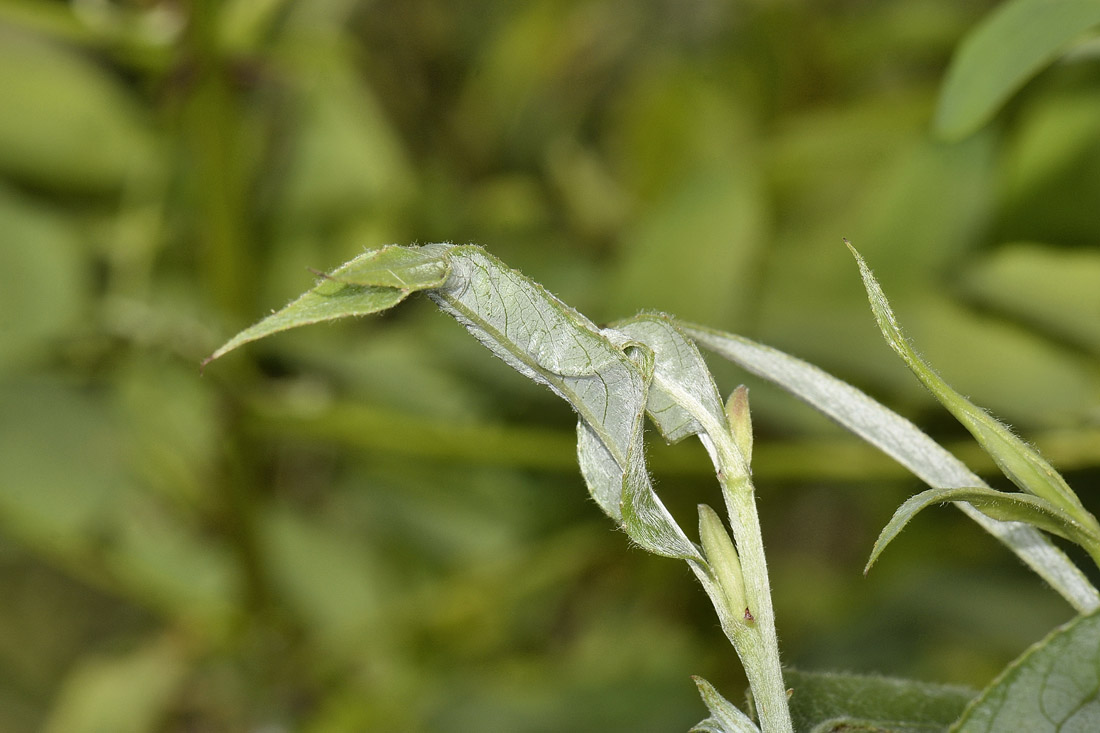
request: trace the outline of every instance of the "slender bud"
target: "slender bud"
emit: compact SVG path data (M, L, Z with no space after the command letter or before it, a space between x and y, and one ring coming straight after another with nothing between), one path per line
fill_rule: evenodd
M726 413L734 440L745 461L747 470L751 466L753 439L752 423L748 399L748 389L744 384L734 390L726 404Z
M742 608L746 608L744 584L741 565L735 548L718 514L705 503L698 506L700 537L706 559L718 583L725 594L730 614L736 618L740 616Z

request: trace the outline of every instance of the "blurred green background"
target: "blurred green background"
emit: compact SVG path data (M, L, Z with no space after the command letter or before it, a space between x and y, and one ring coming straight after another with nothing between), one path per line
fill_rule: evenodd
M826 367L913 419L987 474L990 468L881 341L842 236L867 256L914 341L949 381L1040 445L1095 510L1100 453L1100 66L1088 42L1037 76L984 128L951 143L932 133L937 98L954 49L995 3L982 1L580 0L237 0L0 0L0 731L682 731L706 715L688 675L702 674L737 701L745 680L687 566L634 551L588 498L575 465L573 418L565 404L511 372L421 298L383 317L297 331L249 347L199 373L199 361L228 337L313 284L313 274L384 243L479 242L600 323L652 308L756 338ZM716 363L722 392L748 381L757 429L756 477L785 663L805 668L887 673L982 687L1009 660L1073 612L992 540L951 508L924 514L864 580L860 572L878 530L918 483L789 397ZM651 447L656 487L684 526L694 526L695 503L720 501L699 446Z

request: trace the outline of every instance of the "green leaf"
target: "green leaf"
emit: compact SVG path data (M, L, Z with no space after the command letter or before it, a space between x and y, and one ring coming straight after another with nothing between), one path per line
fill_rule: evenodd
M933 504L940 504L950 501L966 502L991 518L1007 522L1023 522L1078 543L1084 547L1095 546L1100 538L1083 527L1072 518L1045 499L1025 494L1000 492L986 487L930 489L914 496L902 504L882 531L875 544L864 571L865 575L884 549L919 511Z
M888 343L918 378L949 411L968 429L1007 477L1024 491L1043 498L1062 508L1091 532L1100 536L1100 524L1083 506L1058 472L1033 449L1014 435L1008 428L954 390L922 360L902 333L886 298L867 264L851 244L846 242L857 262L878 325Z
M389 287L411 292L440 286L447 277L449 266L443 254L446 250L436 249L431 246L414 248L390 245L377 250L368 252L352 260L333 273L330 278L350 285Z
M884 677L829 673L808 673L789 669L784 672L785 680L791 689L790 708L795 730L816 733L836 731L876 731L895 733L929 733L943 731L956 719L975 694L973 690L957 686L938 685Z
M958 733L975 733L1006 730L1036 733L1100 730L1100 613L1076 618L1055 630L1020 656L970 704L952 730Z
M954 456L906 419L885 407L861 391L806 362L743 337L709 328L680 322L679 327L699 343L757 375L776 384L838 422L844 427L884 452L932 487L985 486L983 481ZM957 506L1007 546L1080 612L1089 612L1100 608L1100 594L1074 564L1037 529L1015 523L998 522L964 503Z
M6 244L0 248L0 272L9 273L0 289L0 371L6 372L15 367L41 359L56 344L62 343L69 331L91 307L87 303L89 284L86 248L77 229L57 212L39 204L4 185L0 185L0 228Z
M983 306L1023 322L1041 332L1066 339L1100 357L1100 274L1100 253L1094 248L1068 249L1031 242L1015 242L1000 247L974 264L964 275L960 282L968 297L978 301ZM1089 124L1090 137L1095 138L1094 132L1100 122L1100 117L1094 117Z
M588 490L607 515L622 523L630 539L655 554L702 561L702 557L654 493L646 469L641 437L654 362L650 350L637 348L614 331L601 331L589 320L527 278L476 247L456 247L450 250L451 272L443 286L428 295L445 311L457 320L499 358L528 379L546 385L571 405L581 419L577 431L577 454Z
M91 657L79 662L63 684L53 708L41 729L45 733L143 733L157 729L172 708L180 687L185 683L190 664L188 650L181 639L167 635L148 640L129 653L107 657Z
M603 331L540 286L477 247L434 244L416 248L392 246L364 254L341 267L287 307L234 337L206 360L212 360L241 345L286 329L349 316L373 313L392 307L416 290L426 290L437 306L453 317L494 354L524 376L551 389L570 404L580 416L578 452L582 473L595 500L608 515L622 523L629 536L648 551L703 563L702 557L656 496L646 472L642 439L648 392L654 369L652 352L614 330Z
M1075 38L1100 22L1100 4L1093 0L1009 0L990 13L983 21L961 44L949 68L935 118L935 130L947 139L959 139L973 132L990 120L1007 99L1041 70L1059 56Z
M699 723L691 729L691 733L698 731L705 733L759 733L759 729L753 721L735 706L727 700L706 680L701 677L693 676L702 698L712 716Z
M245 344L288 329L346 317L373 314L397 305L413 292L440 286L446 278L448 269L444 245L430 245L418 248L391 246L365 253L343 265L321 280L310 290L282 309L233 337L204 361L204 365Z
M62 44L41 40L35 33L23 33L4 23L4 39L0 46L0 89L4 89L4 112L0 116L0 172L6 180L17 180L32 187L92 194L148 185L160 166L148 116L132 93L133 87L124 83L93 56Z
M428 295L493 353L526 377L545 385L568 402L579 413L578 452L582 473L594 498L608 515L622 523L630 538L649 551L668 556L703 561L699 551L678 526L657 497L646 473L642 440L645 410L653 368L653 354L612 331L601 332L594 324L535 283L473 245L449 249L450 274L442 286Z

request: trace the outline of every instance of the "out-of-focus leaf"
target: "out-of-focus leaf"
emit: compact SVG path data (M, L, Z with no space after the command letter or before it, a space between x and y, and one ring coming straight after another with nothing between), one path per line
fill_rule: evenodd
M135 601L156 611L167 618L179 619L191 626L212 633L222 633L232 625L241 596L241 577L234 557L221 541L214 541L188 525L180 516L170 514L150 502L133 500L112 517L116 525L111 545L101 553L114 578Z
M962 486L985 486L984 482L956 458L911 423L855 388L812 365L779 351L735 335L692 324L679 323L680 328L699 343L761 377L777 384L822 412L892 457L934 488L948 488ZM1100 608L1100 595L1078 568L1057 548L1034 528L994 520L962 502L956 505L1007 546L1079 611L1087 612Z
M279 311L240 333L222 346L203 363L208 363L245 344L275 333L297 327L345 317L372 314L389 308L401 302L411 293L440 285L447 276L448 266L441 250L392 246L365 253L338 268L309 291ZM352 281L365 284L353 284L344 279L346 274ZM402 283L395 287L386 283Z
M87 286L82 271L80 243L75 232L61 216L33 204L4 187L0 187L0 372L40 356L74 324L85 302Z
M854 241L871 243L866 255L881 264L879 268L883 275L898 275L899 286L919 290L940 273L944 267L973 247L978 235L988 223L993 213L997 166L995 136L991 133L978 135L955 145L924 140L894 152L891 167L871 185L859 211L855 215L854 231L847 229L847 235ZM903 291L898 297L910 294Z
M621 314L652 307L703 322L744 321L755 288L759 263L759 245L764 237L763 213L767 205L750 172L712 165L693 173L647 207L647 212L621 244L622 262L612 277L609 311Z
M1100 534L1100 527L1093 516L1086 510L1058 472L1033 449L1011 433L1009 429L955 391L923 361L902 334L887 300L865 261L849 243L849 248L856 259L879 327L890 346L929 390L974 436L1010 480L1025 491L1044 498L1062 508L1094 533Z
M284 205L279 214L285 217L285 226L296 228L346 218L360 218L386 210L382 203L401 201L411 190L412 174L399 138L385 116L382 106L373 93L356 75L355 62L344 43L308 37L288 46L288 55L295 60L293 81L301 90L298 96L301 124L294 139L288 169L282 180ZM262 3L237 3L238 6L256 6Z
M985 408L1000 416L1003 422L1050 427L1087 421L1089 406L1100 393L1100 373L1090 359L1045 334L1025 329L991 313L978 311L940 293L929 293L926 297L897 305L907 313L906 338L920 344L924 356L935 363L941 374L958 393L980 396ZM894 360L891 376L904 378L928 394L923 384L899 368L893 350L878 349ZM1012 369L990 367L1011 363Z
M98 657L80 662L65 682L42 730L46 733L148 733L159 730L188 668L186 650L179 640L166 636L149 642L129 653L112 657Z
M1077 618L1055 630L1020 656L968 707L952 730L961 733L1009 730L1036 733L1097 730L1100 726L1100 673L1097 668L1100 657L1100 615L1094 614Z
M966 294L988 307L1022 320L1041 329L1045 333L1058 334L1100 354L1100 254L1091 250L1068 250L1032 243L1013 243L1000 248L967 271L962 282Z
M1034 94L1029 94L1012 116L1011 131L1004 139L1001 174L998 187L1001 192L998 221L992 237L1001 241L1031 241L1091 248L1100 236L1091 202L1100 199L1100 176L1095 175L1100 165L1100 138L1094 133L1100 126L1100 88L1090 83L1086 64L1079 64L1079 69L1067 73L1080 79L1075 83L1045 85Z
M186 516L192 517L218 500L211 487L221 434L218 430L218 410L215 395L201 380L196 380L192 366L180 363L164 363L155 359L135 358L131 364L119 367L117 371L117 398L126 439L128 463L139 476L143 486L166 498Z
M168 617L179 617L207 628L222 629L237 598L238 584L234 566L219 543L200 535L179 518L168 514L141 494L125 463L128 450L125 432L119 428L108 403L57 383L43 382L4 385L0 390L0 477L0 525L4 532L56 562L79 573L92 571L101 583L105 574L129 598Z
M1090 531L1047 500L1027 494L1002 492L983 487L930 489L912 497L901 505L878 537L864 571L865 575L884 549L916 514L930 505L956 501L966 502L994 519L1007 522L1023 522L1051 533L1071 540L1095 553L1100 540L1100 536Z
M979 135L956 146L920 140L899 133L891 149L883 150L875 168L843 174L865 181L858 192L842 199L826 180L820 183L823 210L810 220L819 224L783 237L768 253L768 273L775 273L758 295L759 324L753 334L762 341L796 349L804 358L890 389L895 399L930 403L927 393L905 375L889 352L876 348L876 334L859 327L867 315L864 297L843 277L847 263L843 250L822 236L821 231L839 231L874 249L864 253L898 286L892 297L925 319L929 303L944 296L935 284L944 272L981 237L993 214L997 148L992 134ZM825 170L830 181L835 177L828 159Z
M494 155L533 157L545 155L548 140L573 134L585 114L603 90L644 19L633 7L590 4L521 3L503 6L496 24L488 28L474 21L476 54L471 63L479 71L466 77L453 119L466 153L482 162Z
M990 13L963 41L948 71L935 120L935 128L939 134L948 139L959 139L973 132L990 120L1007 99L1067 48L1073 39L1100 22L1100 6L1093 0L1008 0Z
M380 604L377 575L361 546L349 537L342 537L324 525L301 516L285 507L274 507L265 512L260 521L260 544L272 581L288 605L302 618L310 632L329 647L353 657L377 618Z
M221 40L225 47L239 53L254 52L262 39L271 32L271 28L277 24L280 15L286 13L289 0L228 0L223 6L219 19Z
M88 59L51 44L40 42L16 33L5 33L0 48L0 89L4 89L4 103L0 113L0 170L18 179L49 188L94 192L118 189L126 182L148 176L156 164L150 135L135 104L122 87Z
M790 707L795 730L810 733L826 733L842 730L852 730L870 733L941 733L955 720L976 693L972 690L957 686L938 685L892 678L832 673L810 673L789 669L784 672L787 684L791 688Z
M693 677L701 696L711 714L710 718L702 721L691 729L692 733L699 731L706 733L759 733L759 729L756 724L735 706L727 700L706 680L697 676Z
M12 382L0 385L0 476L0 521L5 533L26 543L47 556L71 557L88 548L95 538L107 534L136 488L126 474L117 426L105 401L63 384L46 380L33 382Z

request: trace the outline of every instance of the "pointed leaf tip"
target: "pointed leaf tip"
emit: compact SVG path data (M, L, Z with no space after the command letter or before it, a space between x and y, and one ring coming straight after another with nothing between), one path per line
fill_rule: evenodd
M301 326L347 317L373 314L397 305L413 292L439 287L446 281L450 270L448 246L405 247L390 245L360 255L328 274L320 273L320 278L311 289L283 308L237 334L202 362L201 368L240 346L276 333Z
M1063 509L1076 520L1091 531L1100 534L1100 526L1093 515L1087 511L1062 477L1037 451L1017 437L1009 428L975 405L947 384L917 353L911 343L903 334L885 295L867 263L855 248L848 244L858 266L877 323L886 341L938 401L970 432L1008 478L1022 490L1033 495L1044 498Z
M692 678L698 688L700 695L711 714L711 718L701 722L694 730L715 731L722 733L759 733L760 729L749 717L720 694L712 684L702 677L693 675Z
M949 502L966 502L990 518L1008 522L1022 522L1077 543L1088 549L1095 546L1100 538L1052 503L1043 498L1017 492L1002 492L986 487L965 487L929 489L913 496L901 505L884 528L876 541L864 570L865 576L886 547L919 512L935 504L943 504Z

